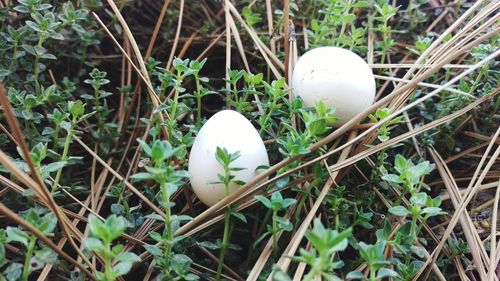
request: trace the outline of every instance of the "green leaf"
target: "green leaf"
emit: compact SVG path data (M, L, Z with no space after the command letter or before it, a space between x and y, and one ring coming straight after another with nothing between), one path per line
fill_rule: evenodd
M148 144L143 141L143 140L138 138L137 141L146 155L151 156L151 149ZM147 120L148 122L150 121L148 120Z
M90 230L92 234L104 240L106 240L108 236L108 230L103 222L98 218L92 214L90 214L88 220L88 222L90 226Z
M410 213L405 207L401 206L397 206L389 209L389 212L394 215L401 217L408 215Z
M166 154L164 152L163 148L160 143L156 142L155 142L152 147L151 152L151 157L154 162L161 161L163 161L166 157L165 158Z
M122 253L121 253L114 258L118 261L138 262L141 261L140 257L135 254L136 253L128 252L124 252Z
M156 110L153 111L153 114L156 114L163 111L167 110L169 108L168 105L161 103L162 104L158 104L160 105L154 109Z
M281 217L275 217L272 219L275 219L283 230L288 232L292 230L293 229L293 225L288 219Z
M288 274L284 272L276 266L275 266L271 275L271 280L274 281L289 281L293 280L288 276Z
M105 226L108 230L108 237L110 241L114 240L119 237L120 237L127 227L127 222L123 217L115 216L117 215L112 215L107 218L105 222Z
M395 159L395 169L401 174L403 174L408 168L409 170L409 163L402 155L398 154Z
M141 173L137 173L131 176L131 178L137 180L141 181L148 180L153 180L154 178L154 176L152 174L144 172L139 172Z
M386 268L381 268L377 273L377 279L380 279L390 277L398 277L399 275L398 273L393 270Z
M160 248L157 247L153 245L146 244L142 246L150 253L154 256L156 257L160 257L164 254L163 253Z
M4 271L3 273L5 277L8 281L15 281L19 280L22 274L23 265L18 263L11 263Z
M121 204L117 203L115 203L110 206L111 213L115 214L120 215L125 213L125 207Z
M403 182L400 177L394 174L385 174L387 175L383 175L381 178L386 181L397 183L403 183Z
M84 112L84 104L79 100L78 100L75 102L72 101L68 102L68 108L72 116L76 117L81 116Z
M247 223L246 217L241 213L239 212L232 212L231 214L237 218L238 219L245 223Z
M349 272L346 276L346 279L354 280L355 279L365 279L365 275L361 272L357 271L353 271Z
M428 195L424 192L420 192L415 194L410 197L410 202L419 206L423 206L426 204Z
M7 236L9 241L14 241L18 242L22 244L26 247L28 247L29 241L29 235L25 232L22 230L18 228L8 226L6 230Z
M208 241L202 241L204 242L199 242L198 245L205 248L212 250L215 250L221 248L218 245L212 242Z
M121 276L127 274L130 270L132 267L133 263L128 261L123 261L125 262L120 262L113 267L113 271L115 272L117 276Z
M426 214L428 214L430 217L433 216L444 214L446 214L446 212L443 212L441 208L437 207L427 207L423 209L423 213Z
M56 262L57 262L57 257L58 257L57 253L53 251L49 248L48 247L44 247L39 250L35 251L35 256L37 260L43 263L47 263L52 264Z
M258 201L262 203L263 205L269 209L271 209L271 202L267 197L260 195L255 195L254 198Z
M150 214L145 217L148 218L159 221L163 222L165 221L164 217L159 215L160 214Z
M100 252L104 247L102 241L96 238L88 237L83 240L83 244L85 248L91 251L98 252Z
M148 232L149 236L153 239L158 242L163 242L163 238L162 235L156 232L152 231Z

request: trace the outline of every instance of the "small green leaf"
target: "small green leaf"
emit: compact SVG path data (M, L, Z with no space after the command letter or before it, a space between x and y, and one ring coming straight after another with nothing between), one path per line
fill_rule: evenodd
M346 279L354 280L357 279L365 279L365 275L361 272L357 271L353 271L349 272L346 276Z
M399 275L398 273L393 270L386 268L381 268L377 273L377 279L381 279L389 277L398 277Z
M27 233L22 230L18 228L8 226L6 230L6 233L9 241L14 241L18 242L22 244L26 247L28 247L29 239L29 237Z
M410 213L405 207L401 206L397 206L389 209L389 212L394 215L401 217L408 215Z

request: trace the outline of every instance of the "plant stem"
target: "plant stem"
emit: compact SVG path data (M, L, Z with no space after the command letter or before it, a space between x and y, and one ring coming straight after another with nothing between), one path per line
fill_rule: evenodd
M14 46L13 53L12 59L11 57L11 62L9 66L9 71L10 73L13 69L16 61L16 58L18 50L18 43L17 40Z
M25 258L24 266L22 274L22 279L23 281L27 281L30 274L30 270L31 268L30 264L31 262L31 258L33 254L36 243L36 237L32 236L30 236L30 241L28 246L27 251Z
M374 269L372 269L374 268L370 266L370 279L368 280L375 281L376 279L376 273Z
M102 134L103 128L104 122L103 122L100 110L99 97L99 88L96 88L94 92L94 98L95 104L96 116L98 124L98 135L100 131Z
M237 111L241 111L239 109L239 100L237 87L236 82L233 85L233 90L235 98L235 106Z
M35 56L34 69L34 81L37 81L39 72L39 61L40 57L37 53ZM38 40L37 47L41 48L43 43L45 39L45 32L42 32L40 35L39 42Z
M277 233L278 231L277 222L275 218L277 215L277 211L275 210L273 210L272 221L272 241L273 249L272 247L273 252L273 256L276 252L278 247L277 242Z
M198 75L195 76L196 88L197 107L197 117L196 122L197 126L200 126L201 124L201 98L202 98L200 90L200 83Z
M66 137L64 146L63 153L60 160L64 162L67 158L68 152L69 152L69 148L73 134L73 129L74 125L76 122L76 117L73 117L73 119L71 123L69 131ZM57 173L52 186L52 192L54 192L57 190L58 186L62 173L63 167L61 167L57 172Z
M104 257L105 269L104 273L106 277L107 280L110 281L114 280L112 267L112 263L111 259L110 254L107 254ZM108 253L112 252L111 251L110 248L110 245L107 245L108 251Z
M222 245L220 250L220 254L218 266L217 271L216 280L220 280L221 275L224 262L224 259L225 255L228 245L229 240L230 220L230 211L226 210L224 214L224 231Z
M220 255L217 269L216 280L220 280L221 275L224 262L224 259L227 248L229 243L230 229L230 218L231 212L229 208L230 207L229 205L224 214L224 229L222 245L220 251ZM230 190L229 192L230 176L230 170L229 166L225 166L224 169L225 176L226 182L224 182L225 189L225 193L226 197L229 196Z
M172 108L172 116L171 114L172 121L173 123L176 119L176 112L178 103L179 91L180 90L178 90L181 85L182 76L179 73L176 78L176 85L175 90L173 103Z
M60 125L61 124L57 123L56 122L53 134L53 147L54 151L57 151L58 145L58 140Z
M170 200L166 184L164 181L161 185L161 190L163 202L165 205L165 228L167 232L167 238L169 243L165 244L164 256L166 259L170 259L171 251L171 243L173 240L173 235L171 217ZM164 273L166 277L170 277L170 267L168 267L164 269Z

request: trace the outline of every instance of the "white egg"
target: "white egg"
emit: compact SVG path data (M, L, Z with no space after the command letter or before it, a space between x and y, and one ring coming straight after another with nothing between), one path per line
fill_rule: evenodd
M335 125L337 127L345 123L364 110L373 104L375 96L376 84L372 71L366 62L356 54L348 50L336 47L319 47L311 50L305 53L298 61L294 68L292 80L292 88L295 95L301 97L305 107L313 107L318 101L322 100L326 106L337 109L335 115L339 120Z
M222 165L217 161L215 156L217 147L225 148L231 153L239 151L241 155L238 159L231 163L230 167L241 168L245 169L234 173L235 179L246 182L254 178L258 173L255 168L264 165L269 166L269 158L264 143L259 134L250 121L246 119L243 115L235 111L229 110L223 110L212 116L201 128L195 140L190 153L188 169L191 177L190 179L192 187L195 193L202 202L210 207L225 197L225 189L223 184L212 184L218 180L218 174L224 175L224 171ZM230 191L233 192L240 186L231 182Z

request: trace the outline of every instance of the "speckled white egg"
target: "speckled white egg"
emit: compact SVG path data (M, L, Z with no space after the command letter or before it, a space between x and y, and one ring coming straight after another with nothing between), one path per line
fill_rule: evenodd
M225 190L223 184L214 184L218 179L218 174L224 175L224 171L222 165L217 161L215 156L217 147L225 148L231 153L239 151L241 156L238 159L231 163L231 167L244 168L244 170L234 172L235 179L247 182L257 176L258 172L256 168L263 165L269 166L269 158L264 143L259 134L250 121L245 118L242 114L232 110L223 110L212 116L202 127L196 137L190 153L188 169L191 177L190 179L193 190L200 200L210 207L225 197ZM233 192L240 186L231 182L230 191Z
M301 97L305 107L313 107L318 101L322 100L326 106L337 109L335 115L339 120L335 125L337 127L345 123L364 110L371 106L374 102L376 87L375 79L371 70L367 63L360 57L356 54L348 50L336 47L319 47L306 52L298 61L293 71L292 84L292 88L295 95Z

